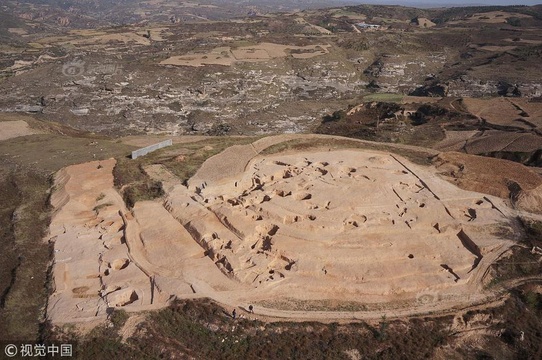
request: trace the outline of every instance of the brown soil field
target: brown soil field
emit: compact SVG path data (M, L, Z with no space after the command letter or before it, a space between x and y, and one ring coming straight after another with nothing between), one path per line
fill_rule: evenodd
M500 97L498 98L486 99L464 98L462 101L468 111L476 116L480 117L493 124L509 126L523 127L529 129L533 127L515 120L519 119L524 119L525 121L533 123L536 128L542 123L540 114L542 110L542 104L538 103L531 103L524 99L519 100ZM523 106L530 111L522 110Z
M61 36L51 36L42 38L37 41L38 44L49 46L56 45L68 45L85 46L102 45L117 42L121 42L126 44L131 43L135 43L139 45L150 45L150 40L143 36L146 32L137 31L131 32L111 32L95 30L81 29L83 30L70 30L69 35ZM152 40L163 41L161 34L166 28L150 28Z
M501 11L494 11L490 12L486 12L482 13L474 14L470 17L463 20L451 22L448 23L460 23L463 21L467 21L473 23L487 23L491 24L506 23L506 19L511 17L520 18L531 18L531 16L523 14Z
M254 46L246 46L234 49L227 47L222 47L216 48L207 53L175 56L169 58L159 63L163 65L179 65L199 67L206 65L222 65L229 66L237 62L252 62L265 61L276 58L285 57L288 55L288 51L302 51L299 53L290 54L295 58L301 58L305 59L327 54L329 45L292 46L268 43L262 43Z
M483 134L479 134L475 137L470 138L465 145L464 150L470 154L486 154L499 151L516 152L532 152L536 151L542 147L542 139L538 136L532 134L518 133L513 133L498 131L485 131Z
M440 174L449 181L464 189L483 192L514 201L519 208L523 206L526 210L540 213L540 194L542 190L542 176L536 172L525 166L514 162L453 152L440 153L433 161Z

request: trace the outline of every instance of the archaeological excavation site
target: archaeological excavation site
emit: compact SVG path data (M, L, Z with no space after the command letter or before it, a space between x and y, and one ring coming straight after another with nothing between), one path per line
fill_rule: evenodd
M268 151L297 137L276 136L262 139L246 145L235 145L208 159L188 181L183 183L163 165L152 165L145 168L146 174L163 184L164 194L155 200L138 201L129 210L113 184L114 159L69 166L57 173L51 201L55 209L49 233L55 245L54 290L50 298L48 314L54 322L73 322L105 318L112 307L135 311L162 308L174 299L208 298L229 307L255 305L257 314L281 318L304 319L378 318L391 311L397 314L421 314L489 301L495 293L484 289L491 280L488 269L513 245L517 235L516 212L498 197L461 189L439 176L435 167L418 165L397 153L358 148L318 148L306 150ZM327 309L310 305L328 301L334 305Z
M44 345L46 350L71 344L75 359L312 360L480 359L503 360L542 359L542 5L535 0L482 2L473 0L422 1L418 0L371 0L367 5L354 0L121 0L2 0L0 6L0 333L0 354L22 356L25 344Z

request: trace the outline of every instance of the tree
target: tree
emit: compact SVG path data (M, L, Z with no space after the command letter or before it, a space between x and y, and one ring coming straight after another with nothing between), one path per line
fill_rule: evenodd
M518 18L516 17L506 18L508 24L515 27L520 27L521 25L521 20Z

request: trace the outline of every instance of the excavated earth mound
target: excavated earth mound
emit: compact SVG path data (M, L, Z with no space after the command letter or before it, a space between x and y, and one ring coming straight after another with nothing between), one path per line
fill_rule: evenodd
M291 297L307 300L327 298L367 302L384 302L410 299L428 289L467 293L473 296L479 292L481 276L487 267L511 243L498 234L510 228L510 221L501 209L505 205L498 199L492 199L482 194L462 190L437 177L431 172L395 155L361 150L310 152L254 158L240 175L195 187L192 195L179 187L169 194L166 207L185 227L224 273L242 283L272 291L274 297Z
M125 307L132 310L142 310L164 307L173 295L192 294L206 292L213 286L219 289L230 281L220 272L190 235L164 208L159 202L146 201L137 203L131 212L127 210L121 196L114 188L112 171L115 165L115 159L70 166L58 172L55 179L56 190L50 200L55 209L50 227L50 241L55 242L55 262L53 267L54 291L49 300L48 318L56 323L79 321L89 321L105 317L110 307ZM229 289L236 289L237 284L231 282Z
M484 288L488 267L514 244L517 234L514 221L516 214L502 199L476 192L462 190L442 179L434 167L421 167L395 154L358 149L320 150L261 155L262 150L281 141L277 136L230 149L209 159L186 186L170 180L163 200L139 202L129 211L113 186L114 159L66 167L56 175L56 190L51 200L55 210L50 228L51 240L55 242L54 291L49 302L48 317L55 323L104 318L111 307L139 310L163 307L174 297L209 297L227 306L254 304L256 313L275 317L324 319L380 317L391 310L397 316L435 311L487 301L493 295Z

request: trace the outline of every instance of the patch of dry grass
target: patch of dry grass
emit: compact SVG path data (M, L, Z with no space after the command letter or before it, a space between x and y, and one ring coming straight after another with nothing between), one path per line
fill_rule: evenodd
M431 162L432 153L421 150L410 149L394 146L393 144L377 143L345 139L328 138L330 139L302 139L286 141L269 147L260 153L263 155L269 155L283 152L300 151L323 149L332 149L332 150L348 148L373 150L391 152L403 156L413 162L422 165L429 165Z

